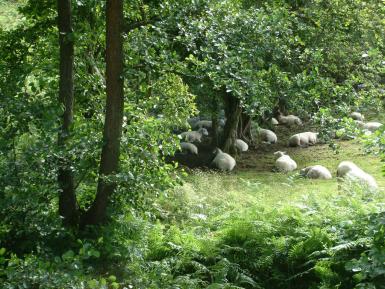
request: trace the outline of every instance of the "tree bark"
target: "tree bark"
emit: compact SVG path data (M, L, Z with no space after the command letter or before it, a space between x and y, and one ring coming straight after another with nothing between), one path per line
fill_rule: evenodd
M238 129L237 127L238 134L238 138L240 138L244 140L249 143L252 143L251 123L251 119L249 115L248 115L244 112L242 112L239 118Z
M228 153L233 154L237 154L235 147L235 141L237 137L237 128L240 116L242 111L239 100L231 94L225 93L224 98L226 119L227 119L224 129L224 134L222 146L223 150Z
M218 147L219 143L219 132L218 127L219 129L218 115L217 113L213 113L212 116L212 136L211 145L214 147Z
M219 106L217 97L215 96L212 103L212 113L211 117L212 123L212 136L211 145L214 147L218 147L219 143L219 122L218 118Z
M90 208L83 217L81 226L101 224L105 219L109 198L116 188L116 183L112 180L105 180L113 176L118 171L120 148L120 143L122 130L124 95L123 87L124 83L123 78L123 43L122 39L123 17L123 0L107 0L106 13L106 92L107 96L106 101L106 112L103 136L103 143L99 173L99 177L96 197Z
M73 121L73 107L74 101L73 78L74 46L72 38L72 29L71 0L58 0L58 21L59 39L60 51L59 84L59 102L64 106L64 111L62 117L62 125L58 135L58 142L59 148L64 152L66 148L66 144L70 138L70 132ZM73 172L71 168L71 161L66 157L60 157L58 163L58 167L59 203L59 213L63 218L66 225L75 225L78 221L78 214L79 210L76 199Z

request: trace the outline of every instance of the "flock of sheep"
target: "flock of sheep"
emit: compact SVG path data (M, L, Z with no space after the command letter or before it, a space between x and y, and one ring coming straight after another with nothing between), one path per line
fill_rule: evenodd
M209 135L208 130L212 128L212 122L208 120L201 120L198 118L192 118L187 121L195 131L189 131L183 132L178 136L183 140L180 144L181 150L187 153L198 155L198 148L194 143L200 143L204 137ZM367 186L371 189L377 189L378 185L373 177L364 171L351 161L342 161L337 168L337 177L341 179L348 179L351 181L356 181ZM215 156L210 165L224 171L232 171L236 165L236 160L230 155L224 152L217 147L214 152ZM288 141L288 146L293 147L306 147L317 144L318 133L312 132L301 132L291 136ZM297 163L288 155L284 152L278 151L273 154L278 157L275 162L275 170L287 173L297 169ZM326 167L319 165L314 165L302 169L300 173L302 176L313 179L332 179L332 175ZM373 132L383 125L377 122L364 122L364 116L357 112L353 112L350 116L357 124L357 126L368 132ZM302 126L302 122L300 118L294 115L286 115L288 116L279 115L278 119L272 118L270 123L274 126L280 124L282 124L290 127L295 126ZM270 144L275 144L278 140L277 135L271 130L257 127L252 130L260 139L263 143ZM244 152L248 150L248 144L240 139L236 139L235 146L239 152ZM226 120L222 117L219 122L219 130L223 129Z

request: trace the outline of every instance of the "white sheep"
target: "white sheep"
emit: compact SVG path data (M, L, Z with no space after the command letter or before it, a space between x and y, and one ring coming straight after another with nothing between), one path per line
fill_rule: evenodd
M181 138L186 140L188 142L201 142L202 138L202 136L208 136L208 132L207 129L203 128L201 128L197 131L190 131L181 133L180 136Z
M224 127L226 123L226 119L224 118L220 118L218 121L218 125L222 127Z
M211 164L212 165L223 171L232 171L236 164L236 162L234 158L228 154L223 152L218 148L217 147L215 151L214 151L216 155Z
M182 150L182 151L197 155L198 155L198 150L197 146L194 145L194 144L187 142L182 142L181 141L180 146Z
M273 144L277 142L277 136L273 131L266 129L259 128L258 131L259 136L262 141L266 143Z
M200 117L198 116L194 117L192 117L187 119L187 121L191 127L195 127L195 125L199 120L200 122Z
M332 179L332 176L329 170L325 167L321 165L313 165L315 166L310 166L302 169L300 173L304 176L313 179Z
M378 122L368 122L363 125L363 129L365 129L371 132L374 132L380 128L383 124Z
M279 115L278 118L279 123L284 124L290 126L295 125L302 126L302 122L300 118L294 115L286 115L288 116Z
M374 178L369 174L365 172L355 164L353 162L347 161L343 161L338 165L337 170L337 177L352 180L350 181L355 181L368 186L368 187L372 189L376 189L379 187L378 186Z
M313 145L317 143L318 133L310 132L302 132L304 133L299 133L294 135L289 138L288 145L293 147L297 146L306 147L310 145Z
M271 117L271 123L273 126L278 125L279 125L279 123L277 119L273 117L272 119Z
M276 169L283 172L289 172L295 170L297 167L297 165L295 161L288 155L285 154L287 153L280 151L278 151L273 154L276 155L279 157L276 161L275 164Z
M202 128L211 129L212 127L212 121L210 120L201 120L197 122L196 122L194 126L194 128L198 128L198 129Z
M249 148L247 143L240 139L236 139L235 143L235 147L241 152L246 152L248 149Z
M363 128L364 128L365 124L363 121L359 120L354 120L354 121L358 127Z
M364 121L364 117L361 113L357 112L352 112L350 115L350 116L353 120Z

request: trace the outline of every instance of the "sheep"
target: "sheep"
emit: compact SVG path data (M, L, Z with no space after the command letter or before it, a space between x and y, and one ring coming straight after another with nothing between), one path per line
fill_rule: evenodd
M216 148L216 150L214 152L216 155L211 164L213 166L214 166L223 171L232 171L236 164L236 162L234 158L228 154L223 152L218 148Z
M266 129L259 128L258 131L259 136L263 142L271 144L275 144L277 142L277 138L276 134L273 131Z
M199 128L197 129L202 128L211 129L212 127L212 121L208 120L201 120L197 122L196 122L194 126L194 128Z
M203 128L201 128L197 131L190 131L181 133L180 136L181 139L184 139L189 142L201 142L202 136L208 136L208 132L207 129Z
M302 122L300 118L294 115L282 116L284 115L279 115L278 118L279 123L281 123L290 126L295 125L302 126Z
M240 139L236 139L235 143L235 147L241 152L246 152L248 149L248 144L242 140Z
M182 142L181 141L180 146L182 150L182 151L197 155L198 155L198 150L197 146L194 145L194 144L187 142Z
M200 117L198 116L194 117L192 117L187 119L187 121L191 127L195 127L195 125L199 120L200 122Z
M280 158L278 158L275 163L275 168L280 171L284 172L288 172L293 171L297 168L297 165L295 161L288 155L285 154L287 153L280 151L278 151L273 154L276 155Z
M361 113L357 112L352 112L350 115L350 116L353 120L364 121L364 117Z
M226 119L222 118L221 117L218 121L218 125L221 127L224 127L226 123Z
M273 126L278 125L279 125L279 123L277 119L273 117L272 119L271 117L271 123Z
M307 147L307 146L316 144L317 142L318 133L310 132L302 132L304 133L299 133L294 135L289 138L288 145L294 147L296 146Z
M337 170L337 177L346 179L350 179L352 181L356 181L367 186L372 189L376 189L379 187L378 186L374 178L369 174L365 172L355 164L353 162L349 161L343 161L338 165Z
M368 122L363 125L363 128L371 132L374 132L382 126L382 123L376 122Z
M330 172L326 167L319 165L313 165L315 166L310 166L302 169L300 172L303 176L313 179L332 179L332 176Z
M359 120L354 120L354 121L359 128L364 128L365 124L363 121Z

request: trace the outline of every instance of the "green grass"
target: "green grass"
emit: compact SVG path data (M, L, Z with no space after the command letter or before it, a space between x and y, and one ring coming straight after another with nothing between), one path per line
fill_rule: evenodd
M5 30L9 30L14 28L19 24L22 19L20 15L17 10L24 2L25 1L9 0L0 0L0 28Z

